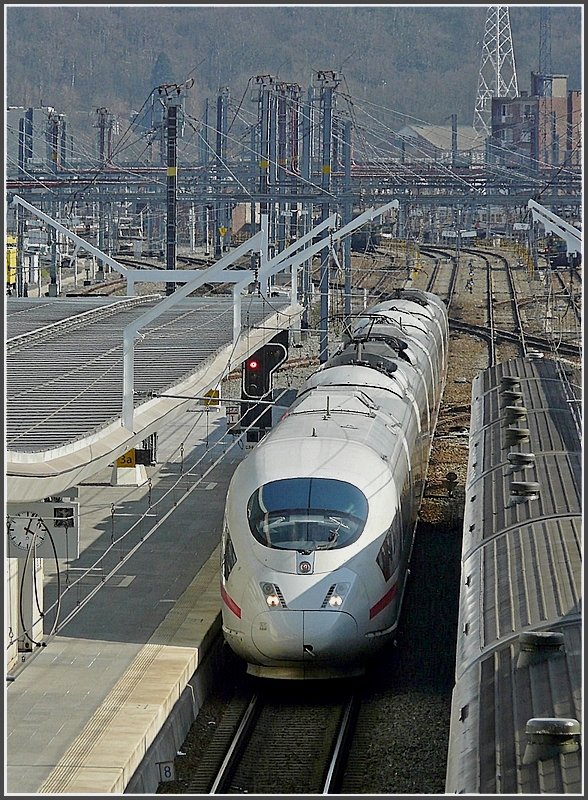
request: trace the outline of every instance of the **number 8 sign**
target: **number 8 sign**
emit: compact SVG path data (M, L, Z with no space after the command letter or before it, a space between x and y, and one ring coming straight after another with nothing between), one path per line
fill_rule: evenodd
M175 769L173 761L168 761L166 762L158 762L159 771L160 777L160 782L171 781L175 780Z

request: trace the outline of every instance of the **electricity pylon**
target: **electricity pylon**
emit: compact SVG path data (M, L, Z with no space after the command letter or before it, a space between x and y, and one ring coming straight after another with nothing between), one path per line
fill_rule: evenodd
M476 131L482 135L487 136L491 135L491 101L493 97L514 97L518 95L518 89L509 13L509 6L490 6L487 13L480 68L478 87L473 126Z

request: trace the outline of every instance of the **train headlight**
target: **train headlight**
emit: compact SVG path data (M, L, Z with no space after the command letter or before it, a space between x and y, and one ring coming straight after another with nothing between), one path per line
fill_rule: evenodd
M324 599L322 606L324 608L328 607L333 608L337 608L341 606L350 587L349 583L342 582L331 586Z
M265 597L266 602L269 607L275 607L280 606L284 608L287 607L283 596L279 587L275 584L267 582L263 582L259 584Z

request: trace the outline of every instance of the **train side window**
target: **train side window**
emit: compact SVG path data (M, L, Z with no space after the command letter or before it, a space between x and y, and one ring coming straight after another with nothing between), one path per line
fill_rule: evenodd
M222 555L221 559L222 573L225 580L227 580L237 560L236 555L232 541L228 532L228 529L225 522L222 540Z
M398 565L398 561L400 550L401 528L401 520L400 513L397 511L387 532L377 556L376 560L386 582L392 577Z

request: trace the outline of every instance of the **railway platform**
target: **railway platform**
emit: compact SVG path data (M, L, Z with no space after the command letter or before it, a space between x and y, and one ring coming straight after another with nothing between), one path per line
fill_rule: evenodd
M80 506L84 519L79 559L69 564L60 563L61 601L60 617L64 622L8 676L6 695L5 794L86 794L155 793L164 771L169 768L204 700L206 689L223 654L220 643L219 546L226 487L244 452L225 437L225 413L218 407L205 413L192 409L160 434L158 465L147 468L150 481L139 487L111 485L111 470L104 470L79 487ZM57 570L46 564L45 597L56 596ZM64 586L71 584L71 591L63 593Z

